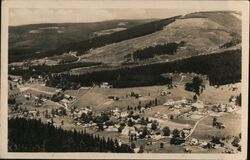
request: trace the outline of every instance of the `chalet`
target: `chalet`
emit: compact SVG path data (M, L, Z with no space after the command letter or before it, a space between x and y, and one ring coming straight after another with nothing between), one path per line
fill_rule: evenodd
M108 82L102 82L100 85L101 88L111 88L111 84L110 86Z
M172 106L184 104L188 103L189 102L185 99L180 100L176 101L174 101L171 99L169 100L165 103L162 105L168 106Z
M112 132L118 132L118 128L117 128L113 126L108 126L105 130L105 131Z

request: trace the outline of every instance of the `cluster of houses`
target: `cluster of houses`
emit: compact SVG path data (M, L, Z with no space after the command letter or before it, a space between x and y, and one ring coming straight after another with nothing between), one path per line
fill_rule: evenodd
M214 105L212 108L212 111L217 112L233 112L236 108L236 106L234 105L228 104L230 105L226 104L216 104L218 105Z
M87 107L83 108L76 108L72 110L70 115L69 116L74 119L80 118L81 117L83 113L87 115L88 114L92 112L92 109L90 107Z

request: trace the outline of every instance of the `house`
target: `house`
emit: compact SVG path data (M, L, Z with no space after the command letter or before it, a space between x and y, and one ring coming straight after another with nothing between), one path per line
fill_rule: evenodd
M119 109L117 108L113 110L112 111L113 116L118 117L120 117L121 114Z
M28 99L32 98L31 97L31 94L30 93L28 94L24 94L24 97Z
M108 96L108 99L111 99L117 101L119 100L119 97L115 96Z
M203 148L207 146L209 144L205 141L202 141L199 145L200 147L204 147Z
M35 110L31 110L33 111L28 111L28 115L35 117L37 115L37 111Z
M169 99L166 103L162 104L166 106L171 106L184 104L188 103L187 99L185 97L184 99L176 101L174 101L171 99Z
M191 130L191 128L183 128L182 131L183 132L185 137L187 137L189 134Z
M189 144L192 145L198 145L199 142L198 139L194 138L192 138Z
M162 119L167 120L169 119L168 115L164 114L162 117Z
M68 101L72 101L74 98L72 96L68 95L64 95L64 98L68 100Z
M128 114L125 110L123 113L122 111L120 116L123 118L128 116Z
M198 101L200 100L196 101L198 102L192 103L192 107L196 107L198 109L203 109L204 108L204 104L203 101Z
M136 134L136 132L135 127L131 127L125 126L121 133L121 134L125 135L129 136L128 135L132 134Z
M118 128L117 128L113 126L108 126L105 130L105 131L110 132L118 132Z
M111 88L111 84L110 86L108 82L102 82L100 85L101 88Z
M226 112L227 111L226 108L227 106L224 104L218 104L220 105L216 105L212 107L212 110L215 112Z
M144 127L143 125L139 124L135 124L134 126L137 132L138 131L142 131Z
M162 90L160 94L161 96L165 96L166 95L171 94L171 92L164 90Z
M141 148L134 148L134 153L138 153L140 149Z
M190 153L192 152L192 149L188 147L186 149L185 147L185 152Z
M221 122L215 122L215 127L219 129L224 129L225 127L223 123Z
M115 124L114 127L118 129L122 126L119 124Z

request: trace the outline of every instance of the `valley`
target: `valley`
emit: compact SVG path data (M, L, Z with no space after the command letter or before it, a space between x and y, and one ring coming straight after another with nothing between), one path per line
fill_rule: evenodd
M9 147L12 152L20 151L17 146L22 147L26 150L39 151L57 152L64 147L70 152L88 151L93 152L152 153L228 153L235 154L241 152L241 124L242 106L241 101L242 75L241 22L239 13L232 11L216 11L212 12L199 12L162 19L122 20L116 20L92 23L66 24L39 24L10 27L9 44L8 88L9 86L8 99L9 123L32 124L46 128L58 136L65 134L68 140L54 139L46 135L50 141L39 140L30 142L30 146L26 146L16 139L12 139ZM27 135L20 133L15 127L9 126L9 134L13 136L20 134L20 138ZM94 145L94 141L111 147L106 150ZM51 141L62 143L60 147L47 147ZM80 136L85 137L86 142L77 140ZM32 137L40 134L32 131ZM93 144L90 150L85 144ZM73 143L78 149L68 146Z

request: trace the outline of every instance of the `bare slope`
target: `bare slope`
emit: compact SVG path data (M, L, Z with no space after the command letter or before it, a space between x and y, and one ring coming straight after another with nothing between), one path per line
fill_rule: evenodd
M183 47L179 47L177 51L174 55L164 55L156 56L151 59L146 61L146 63L163 61L190 56L201 54L205 54L220 50L222 45L229 42L233 39L237 38L240 39L241 35L241 20L234 15L238 13L230 12L203 12L199 13L195 13L189 14L177 19L173 22L166 26L162 30L143 36L122 41L117 43L113 43L105 46L90 50L89 53L82 56L81 57L83 61L101 61L105 63L118 63L131 62L132 60L131 54L137 50L140 50L152 46L174 42L178 43L184 40L185 44Z

